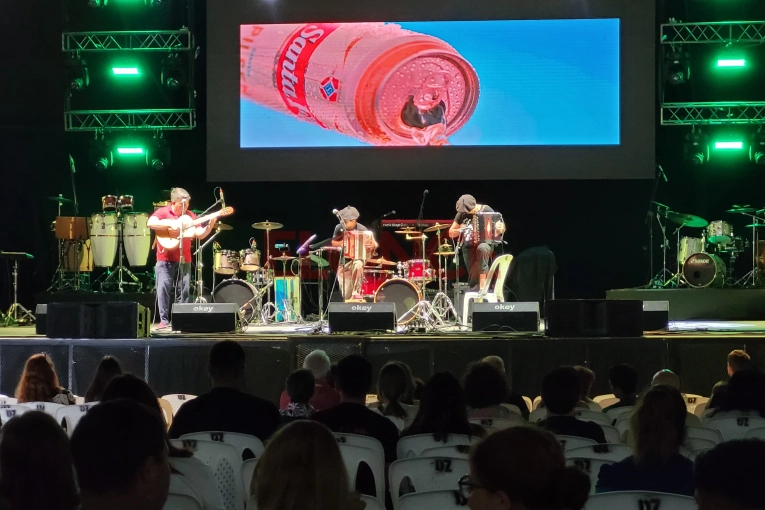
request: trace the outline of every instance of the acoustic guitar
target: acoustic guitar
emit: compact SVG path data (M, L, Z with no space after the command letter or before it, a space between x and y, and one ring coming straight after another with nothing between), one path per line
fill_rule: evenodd
M159 220L159 225L167 226L169 229L180 230L183 228L183 238L192 238L195 234L196 227L207 222L217 217L223 217L228 216L234 213L234 207L226 207L216 212L193 219L188 215L184 214L183 216L173 219L165 219ZM165 249L174 249L178 248L180 241L179 236L175 235L171 237L168 231L156 231L157 242Z

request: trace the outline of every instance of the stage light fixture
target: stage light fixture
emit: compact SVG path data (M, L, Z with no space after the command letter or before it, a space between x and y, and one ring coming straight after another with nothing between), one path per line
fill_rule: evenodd
M745 67L746 63L746 59L717 59L717 68L741 68Z
M139 71L138 67L132 66L127 67L112 67L112 71L115 76L136 76L140 75L140 71Z
M677 51L670 51L665 54L664 59L663 72L665 80L670 84L675 86L683 84L690 79L690 59L687 52Z
M107 1L108 0L87 0L87 5L92 8L99 8L106 5Z
M742 150L744 146L743 141L738 141L733 140L729 141L715 141L714 148L718 150Z
M752 141L749 152L750 160L757 165L765 165L765 132L761 129L752 136Z
M82 91L88 87L89 83L89 73L86 61L76 56L72 56L65 61L66 73L69 91L77 92Z
M162 64L161 79L161 83L171 91L175 91L186 85L188 81L188 74L179 55L177 54L171 54L162 60Z
M89 152L89 158L91 163L96 170L103 171L107 170L113 163L113 159L111 151L105 140L101 139L96 139L91 144Z
M132 147L117 147L116 150L119 155L143 155L145 152L142 147L130 146Z
M693 131L686 136L684 146L684 159L692 165L697 166L704 164L709 160L709 146L708 137L699 131Z
M163 0L146 0L146 4L151 7L153 8L157 8L162 7L163 3Z
M159 171L166 169L170 164L170 150L161 134L159 134L150 145L147 158L147 162L152 169Z

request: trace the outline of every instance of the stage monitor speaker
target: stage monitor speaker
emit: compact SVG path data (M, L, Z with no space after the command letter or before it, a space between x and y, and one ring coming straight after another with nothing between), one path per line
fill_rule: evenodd
M175 303L172 309L172 329L176 331L196 333L234 332L236 328L239 306L235 303Z
M546 335L552 337L640 337L643 333L643 302L638 300L551 300L546 303Z
M46 335L47 325L47 304L37 304L35 312L35 331L37 335Z
M539 332L539 325L540 311L538 302L493 303L483 302L474 302L472 306L472 331L477 332Z
M387 302L385 303L330 303L328 310L328 323L330 332L369 331L375 330L384 331L395 330L396 322L395 303Z
M643 301L643 331L655 331L667 329L669 325L669 301Z
M96 338L144 338L148 336L151 323L149 309L136 302L104 302L99 305L96 320Z
M95 304L72 302L56 302L47 304L47 315L46 336L50 338L94 338L96 331L95 320L96 322L96 309L99 304Z

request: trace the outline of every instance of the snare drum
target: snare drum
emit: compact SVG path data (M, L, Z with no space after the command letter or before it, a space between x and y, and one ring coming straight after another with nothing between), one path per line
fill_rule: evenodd
M94 265L97 267L111 267L117 254L119 234L119 228L118 219L116 215L106 213L91 215L90 236L92 247Z
M370 269L364 269L363 276L363 280L361 288L361 295L365 297L373 297L382 284L394 277L394 272L390 270Z
M246 271L256 271L260 269L261 265L261 252L256 249L246 249L240 251L241 263L241 270Z
M123 195L119 197L118 206L119 210L124 213L128 212L132 212L134 208L134 197L131 195Z
M246 277L248 282L249 282L256 287L261 288L267 286L271 282L272 278L267 274L265 269L261 268L261 269L254 271L248 271Z
M146 266L148 262L149 256L151 249L151 232L147 225L149 216L145 213L129 213L124 215L123 236L123 240L125 251L128 261L131 266Z
M421 300L421 294L415 285L407 280L399 278L393 278L383 283L376 292L374 298L374 303L383 302L393 302L395 305L395 311L399 325L406 324L414 318L415 314L409 312L410 309Z
M430 261L427 259L414 259L407 261L404 265L404 272L408 280L418 282L424 281L429 282L433 280L433 271L430 267Z
M707 241L713 244L725 244L730 242L733 236L733 232L732 225L725 221L720 220L718 221L710 222L707 228Z
M693 254L703 252L704 250L703 240L700 238L684 237L680 239L680 244L677 258L678 264L683 264L688 257Z
M116 212L118 205L119 200L117 196L113 195L105 195L107 196L102 196L101 200L102 204L102 211L105 213L111 213Z
M240 271L240 262L239 253L233 250L221 250L214 253L214 267L213 265L214 272L218 274L233 275Z

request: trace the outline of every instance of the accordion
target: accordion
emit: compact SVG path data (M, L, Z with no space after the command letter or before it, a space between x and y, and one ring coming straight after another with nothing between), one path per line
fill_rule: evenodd
M366 261L370 250L366 247L366 243L372 239L372 231L347 231L344 235L343 250L344 258L352 260L359 260Z
M478 212L473 217L472 222L469 222L465 235L465 239L467 243L475 245L485 242L491 245L500 244L503 240L505 230L505 226L502 214L497 212Z

